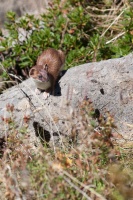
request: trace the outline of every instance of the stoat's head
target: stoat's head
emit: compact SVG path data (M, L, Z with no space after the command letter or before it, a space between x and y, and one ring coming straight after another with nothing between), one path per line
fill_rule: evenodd
M36 65L30 69L29 74L29 76L38 81L43 82L48 82L49 80L48 72L48 68L47 64L44 66L40 65Z

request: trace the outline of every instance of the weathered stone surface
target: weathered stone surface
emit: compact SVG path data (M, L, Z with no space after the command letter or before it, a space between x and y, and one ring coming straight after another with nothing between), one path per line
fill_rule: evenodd
M27 13L33 14L34 13L35 15L39 14L46 9L47 6L48 8L48 0L47 1L41 0L36 1L30 0L26 1L26 0L21 1L11 0L0 0L1 11L0 12L0 28L4 26L3 25L6 19L6 13L9 11L13 11L20 17Z
M43 99L43 94L36 95L34 91L35 90L35 86L31 78L18 85L11 88L4 92L4 94L0 95L0 115L9 117L9 114L6 110L6 104L14 104L15 107L14 112L15 120L19 127L22 127L24 123L24 116L30 116L29 125L29 133L33 133L35 136L33 125L37 122L52 136L53 132L54 135L62 133L62 134L66 135L70 133L70 125L67 119L68 119L72 110L78 106L78 102L83 100L85 96L91 99L94 104L95 108L99 109L103 114L105 109L109 111L114 115L118 129L117 131L125 138L132 140L133 138L133 61L133 55L129 53L129 55L122 58L116 59L112 59L95 63L89 63L72 68L66 71L66 72L59 81L59 86L58 84L56 90L57 96L51 96L46 100ZM0 136L2 137L6 130L6 127L3 126L3 123L0 118ZM69 101L69 106L67 105Z

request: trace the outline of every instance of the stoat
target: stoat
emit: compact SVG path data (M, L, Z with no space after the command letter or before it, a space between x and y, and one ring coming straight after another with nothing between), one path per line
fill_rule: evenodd
M56 81L60 73L60 72L63 68L63 66L65 62L65 57L64 53L60 50L56 50L52 48L48 48L38 57L36 65L30 69L29 74L30 77L32 77L36 85L37 89L41 90L45 90L45 92L44 94L46 98L48 96L51 91L53 95L54 94L54 90ZM38 90L36 90L37 92L38 94Z

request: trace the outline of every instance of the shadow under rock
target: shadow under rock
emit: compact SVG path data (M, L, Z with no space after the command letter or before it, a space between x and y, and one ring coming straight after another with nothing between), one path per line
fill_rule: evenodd
M59 80L60 80L62 76L64 76L67 71L68 70L64 70L60 73L59 77L56 82L55 87L55 95L53 96L61 96L61 86L60 88Z

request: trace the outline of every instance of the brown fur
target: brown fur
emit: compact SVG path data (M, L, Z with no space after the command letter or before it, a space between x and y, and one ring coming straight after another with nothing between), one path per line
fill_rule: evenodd
M41 85L41 88L39 88L39 84L37 84L38 89L42 89L42 83L44 84L44 89L46 85L52 85L47 87L48 91L50 88L48 88L48 87L52 87L51 88L53 94L54 92L55 83L59 75L60 71L61 71L65 61L65 57L63 52L61 50L57 50L50 48L48 48L38 57L36 66L32 67L29 73L30 77L37 81L38 80L42 82ZM47 83L50 82L50 84Z

